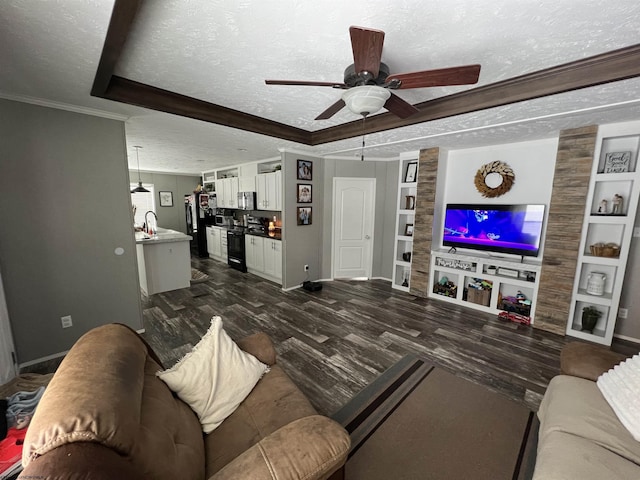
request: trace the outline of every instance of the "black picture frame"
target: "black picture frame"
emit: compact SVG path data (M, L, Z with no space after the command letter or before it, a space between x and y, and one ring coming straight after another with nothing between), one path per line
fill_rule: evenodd
M308 160L304 160L298 159L297 162L297 179L301 180L312 181L312 167L313 169L312 161Z
M407 164L407 169L405 174L404 183L412 183L416 181L417 177L417 172L418 162L416 161L412 161Z
M297 203L312 203L312 184L297 184Z
M312 225L312 206L297 207L297 225L301 226Z
M173 195L171 191L159 191L159 205L162 207L173 207Z

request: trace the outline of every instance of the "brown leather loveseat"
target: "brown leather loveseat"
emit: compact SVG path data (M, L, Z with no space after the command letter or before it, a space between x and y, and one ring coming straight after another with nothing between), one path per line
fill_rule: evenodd
M22 478L73 479L253 479L314 479L339 478L350 447L349 436L343 428L331 419L318 415L307 399L277 364L275 351L267 335L257 333L238 342L240 347L271 367L240 406L214 432L204 435L196 414L154 374L162 368L155 354L137 334L123 325L112 324L93 329L78 340L66 356L50 383L31 422L24 445Z

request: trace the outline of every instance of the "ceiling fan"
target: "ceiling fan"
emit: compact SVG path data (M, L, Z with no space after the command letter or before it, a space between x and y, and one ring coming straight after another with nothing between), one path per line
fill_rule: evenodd
M481 66L477 64L439 69L397 74L390 74L389 67L381 61L385 32L352 25L349 29L351 40L354 62L345 69L343 83L334 82L281 80L264 80L267 85L326 86L345 90L340 99L315 118L315 120L328 119L346 106L353 112L364 117L375 112L383 107L400 118L406 118L418 112L417 108L389 90L472 84L477 83Z

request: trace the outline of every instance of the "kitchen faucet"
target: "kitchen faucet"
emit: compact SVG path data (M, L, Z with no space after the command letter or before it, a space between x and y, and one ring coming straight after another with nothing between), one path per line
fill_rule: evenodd
M158 224L157 215L152 211L147 211L145 214L144 221L145 219L144 227L144 231L149 234L152 235L152 234L157 233ZM155 218L155 229L150 228L147 216L150 212Z

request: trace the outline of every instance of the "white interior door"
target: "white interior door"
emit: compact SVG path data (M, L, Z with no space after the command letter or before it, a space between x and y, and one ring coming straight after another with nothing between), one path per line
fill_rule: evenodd
M13 340L5 298L1 274L0 277L0 385L4 384L16 376L16 367L13 355L14 349Z
M333 213L334 217L333 260L333 278L370 278L372 269L375 189L375 179L367 178L334 178L334 206Z

